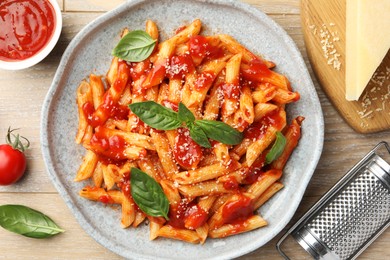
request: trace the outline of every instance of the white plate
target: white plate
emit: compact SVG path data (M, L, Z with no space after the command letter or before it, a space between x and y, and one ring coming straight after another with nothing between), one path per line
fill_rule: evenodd
M173 0L160 1L130 1L116 9L103 15L85 27L72 41L65 52L43 106L42 115L42 132L41 136L43 156L50 176L54 184L82 227L97 241L107 248L118 254L127 258L146 259L210 259L214 258L223 259L236 257L250 252L264 245L282 230L294 214L317 164L322 150L323 142L323 117L320 104L314 87L300 53L286 32L267 16L255 8L237 1ZM79 197L78 192L86 183L74 183L73 179L80 164L84 149L74 143L78 120L76 102L76 89L81 80L86 78L92 72L103 74L107 71L111 58L111 51L118 41L121 29L125 27L132 29L144 29L146 19L154 19L165 37L173 34L174 29L195 19L200 18L207 33L224 33L232 36L256 53L260 53L277 64L277 71L287 75L294 89L300 92L302 100L287 107L290 119L300 114L306 118L302 128L303 136L285 169L282 181L286 187L261 208L260 213L268 221L269 225L254 231L222 239L208 239L204 245L193 245L178 241L161 238L149 242L149 228L143 224L140 228L122 229L120 225L120 211Z

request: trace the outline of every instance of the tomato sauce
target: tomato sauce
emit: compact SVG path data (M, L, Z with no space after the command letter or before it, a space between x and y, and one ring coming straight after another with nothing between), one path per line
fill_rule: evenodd
M55 16L55 12L53 6L46 0L1 0L0 5L0 60L9 61L13 61L24 60L33 56L46 46L53 35L56 23Z
M185 228L189 229L194 230L203 225L207 221L208 217L208 213L201 208L200 206L193 202L189 202L185 199L182 199L179 205L175 208L171 208L169 215L169 220L168 224L176 228L184 229Z
M130 179L130 175L128 175L124 177L123 181L122 181L118 183L118 187L120 188L123 193L127 198L131 198L131 190Z
M197 91L200 91L205 90L210 88L216 76L212 71L205 71L201 73L200 73L198 77L195 82L194 87Z
M254 207L253 202L252 204L252 199L242 194L238 194L238 199L230 202L228 202L223 206L222 213L223 224L233 224L239 221L245 220L249 217L253 215Z
M230 176L225 179L223 183L223 187L228 190L238 190L239 186L239 184L237 180L234 176Z
M190 37L188 44L189 49L190 53L194 60L195 59L204 59L202 58L211 59L216 59L221 58L224 54L224 50L218 46L217 45L213 45L207 38L201 35L198 35Z
M168 67L166 72L168 77L171 79L184 79L186 74L195 71L195 67L191 58L189 55L185 54L185 55L174 56L170 59L170 63Z
M277 128L281 128L281 125L283 121L279 113L279 110L274 110L269 113L263 117L258 121L254 123L247 128L244 133L244 137L248 139L255 140L260 139L266 132L269 126L273 126Z
M246 68L242 70L242 75L248 80L253 81L257 81L261 80L262 77L266 77L270 75L271 71L266 65L264 62L259 59L255 59L251 60Z
M113 199L108 195L103 195L101 196L100 196L98 200L103 203L106 204L110 204L114 203Z
M248 168L245 173L245 177L243 181L244 184L252 184L257 181L261 179L264 174L264 170L266 153L262 153L256 161L249 167Z
M129 109L127 106L121 105L117 102L113 101L113 100L109 94L110 93L106 93L103 98L103 102L99 108L100 113L95 113L94 107L92 103L88 102L84 104L82 108L85 116L87 119L88 123L94 127L104 124L108 118L112 118L118 120L124 120L128 118L129 113Z
M202 150L199 144L198 144L190 137L189 130L185 128L179 128L177 131L177 137L175 138L175 142L173 152L176 162L186 169L190 169L196 167L200 161L203 155Z
M126 141L122 137L115 135L111 136L107 134L105 128L100 126L95 129L95 132L91 139L90 143L95 152L102 155L110 158L116 160L123 160L127 159L125 152L125 149L127 145Z
M222 85L221 88L225 98L231 99L238 100L240 96L240 86L237 84L230 84L226 83Z

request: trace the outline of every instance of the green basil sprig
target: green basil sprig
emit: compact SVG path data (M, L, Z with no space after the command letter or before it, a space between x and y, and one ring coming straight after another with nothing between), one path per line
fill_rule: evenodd
M135 202L142 211L148 215L156 217L161 216L168 220L169 202L161 187L153 178L149 176L145 173L137 168L131 168L131 177L130 181L131 189L131 194Z
M114 49L111 54L121 59L132 62L138 62L143 61L149 57L153 51L157 40L152 39L149 34L144 31L140 30L136 30L128 33L122 38Z
M281 155L286 145L286 139L280 131L276 132L276 139L270 151L267 153L266 158L266 164L269 164L276 159Z
M27 237L34 238L45 238L53 236L62 232L64 232L52 219L40 212L25 206L21 205L2 205L0 208L0 224L3 228L15 233L20 234Z
M172 110L165 107L153 101L147 101L143 102L139 102L131 104L129 106L132 112L138 116L143 122L156 129L161 130L171 130L179 128L182 124L182 121L178 118L177 113Z
M221 121L205 120L197 120L196 119L195 124L202 128L206 135L211 139L216 140L222 143L230 145L235 145L241 143L241 142L243 138L243 134L230 126Z
M207 148L212 148L208 138L218 141L225 144L234 145L239 144L243 138L243 134L230 126L220 121L208 120L196 120L192 112L183 104L180 102L178 112L175 112L153 101L147 101L143 102L139 102L128 105L132 112L138 116L143 122L152 127L159 130L171 130L186 126L189 129L191 138L200 145Z

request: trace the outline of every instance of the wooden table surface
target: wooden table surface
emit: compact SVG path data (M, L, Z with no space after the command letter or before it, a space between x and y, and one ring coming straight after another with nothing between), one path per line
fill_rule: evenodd
M96 242L84 232L52 184L45 169L40 147L40 117L42 104L50 85L62 54L71 40L81 28L98 16L125 1L123 0L58 0L63 11L63 30L59 41L53 52L43 61L32 68L20 71L6 71L0 70L0 133L6 134L8 126L21 128L20 133L31 141L31 148L26 152L28 167L25 177L15 185L0 187L0 204L23 204L44 212L54 219L66 232L53 238L42 240L36 240L23 237L0 228L0 259L122 259ZM248 3L265 12L284 28L297 44L304 58L309 69L321 102L325 121L325 141L321 158L298 210L287 227L296 222L301 215L315 202L360 159L381 140L390 141L390 131L365 135L354 132L339 115L321 89L310 67L304 44L300 18L299 0L244 0ZM383 233L362 255L360 259L383 259L390 256L390 231ZM242 257L242 259L282 259L275 249L275 244L282 234L252 253ZM294 259L304 259L304 254L291 246L286 249L287 253Z

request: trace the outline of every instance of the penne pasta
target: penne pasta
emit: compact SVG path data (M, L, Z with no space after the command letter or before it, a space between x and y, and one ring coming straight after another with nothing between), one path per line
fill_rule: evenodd
M297 146L301 135L302 116L296 116L286 128L286 107L300 99L299 93L293 90L287 77L273 70L274 63L251 51L230 35L201 35L202 23L198 19L178 29L170 37L160 31L155 22L147 20L144 29L150 41L144 49L149 53L136 62L122 56L113 58L105 75L94 72L77 87L76 94L78 121L76 143L82 145L86 150L73 181L87 181L85 187L78 192L80 197L116 208L121 207L120 224L123 228L136 228L144 222L149 226L149 240L168 238L196 244L205 244L208 237L221 238L263 227L268 223L256 211L284 186L280 181L285 165ZM286 142L277 155L273 152L275 141L281 139L280 135L285 136ZM129 34L129 29L125 28L120 33L121 38ZM141 111L136 110L137 102L145 102L138 107Z

